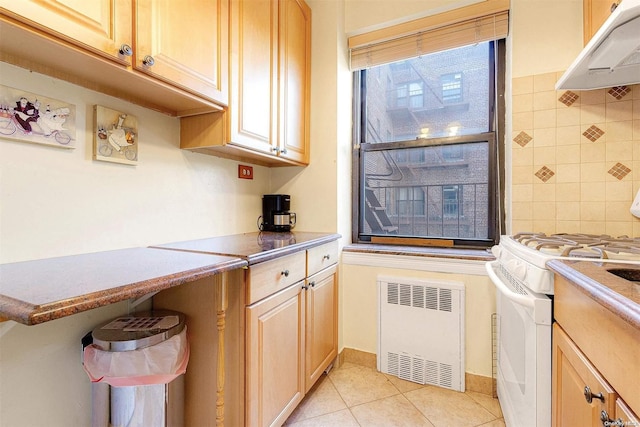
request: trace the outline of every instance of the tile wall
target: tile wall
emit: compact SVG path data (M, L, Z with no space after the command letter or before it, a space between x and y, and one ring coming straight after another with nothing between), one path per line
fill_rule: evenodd
M629 209L637 191L640 187L640 85L627 86L587 91L554 90L555 83L562 73L549 73L512 79L512 97L512 223L511 232L532 231L549 233L570 232L636 236L640 236L640 220L630 214Z

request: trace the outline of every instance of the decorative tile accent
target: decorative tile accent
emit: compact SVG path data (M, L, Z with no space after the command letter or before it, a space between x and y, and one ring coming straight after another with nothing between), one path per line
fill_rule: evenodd
M623 164L618 162L618 163L611 168L608 172L609 174L613 176L619 180L621 180L631 172L631 169L626 166Z
M599 139L603 134L604 136L604 131L594 125L593 125L583 132L583 136L584 136L591 141L594 142Z
M521 131L514 139L514 141L518 144L523 147L527 145L533 138L525 132Z
M558 100L567 106L570 106L578 100L579 96L579 95L569 90L566 90L561 96Z
M632 91L629 87L625 86L619 86L615 87L612 87L607 93L618 100L622 99L627 94Z
M556 174L552 171L552 170L545 166L542 167L542 168L538 170L535 174L541 181L546 182L552 177Z

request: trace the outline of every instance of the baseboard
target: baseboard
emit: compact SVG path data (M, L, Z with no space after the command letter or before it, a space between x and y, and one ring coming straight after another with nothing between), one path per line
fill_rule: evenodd
M337 359L338 367L342 366L345 363L351 363L375 369L377 369L377 356L375 353L371 353L349 348L344 348L339 354ZM465 372L465 387L466 391L470 391L488 395L494 396L495 384L495 379L488 377Z
M375 353L371 353L349 348L344 348L339 354L338 358L339 360L339 366L341 366L345 363L351 363L367 367L374 369L377 369L377 356Z

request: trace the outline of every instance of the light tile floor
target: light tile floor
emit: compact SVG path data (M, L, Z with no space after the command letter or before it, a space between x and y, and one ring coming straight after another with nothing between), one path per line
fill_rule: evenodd
M413 427L425 426L430 427L505 427L504 421L498 400L487 395L473 392L462 393L438 387L421 385L401 380L395 377L380 373L373 369L352 363L345 363L340 368L330 371L329 375L323 375L285 423L286 426L323 427L377 426L384 427L402 426Z

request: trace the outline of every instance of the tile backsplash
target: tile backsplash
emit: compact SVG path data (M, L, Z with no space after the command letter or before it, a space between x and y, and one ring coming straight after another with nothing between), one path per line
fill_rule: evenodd
M554 85L562 72L520 77L512 80L512 163L511 232L532 231L549 233L574 232L597 234L640 236L640 220L630 214L629 209L640 186L640 85L626 86L586 91L555 90Z

